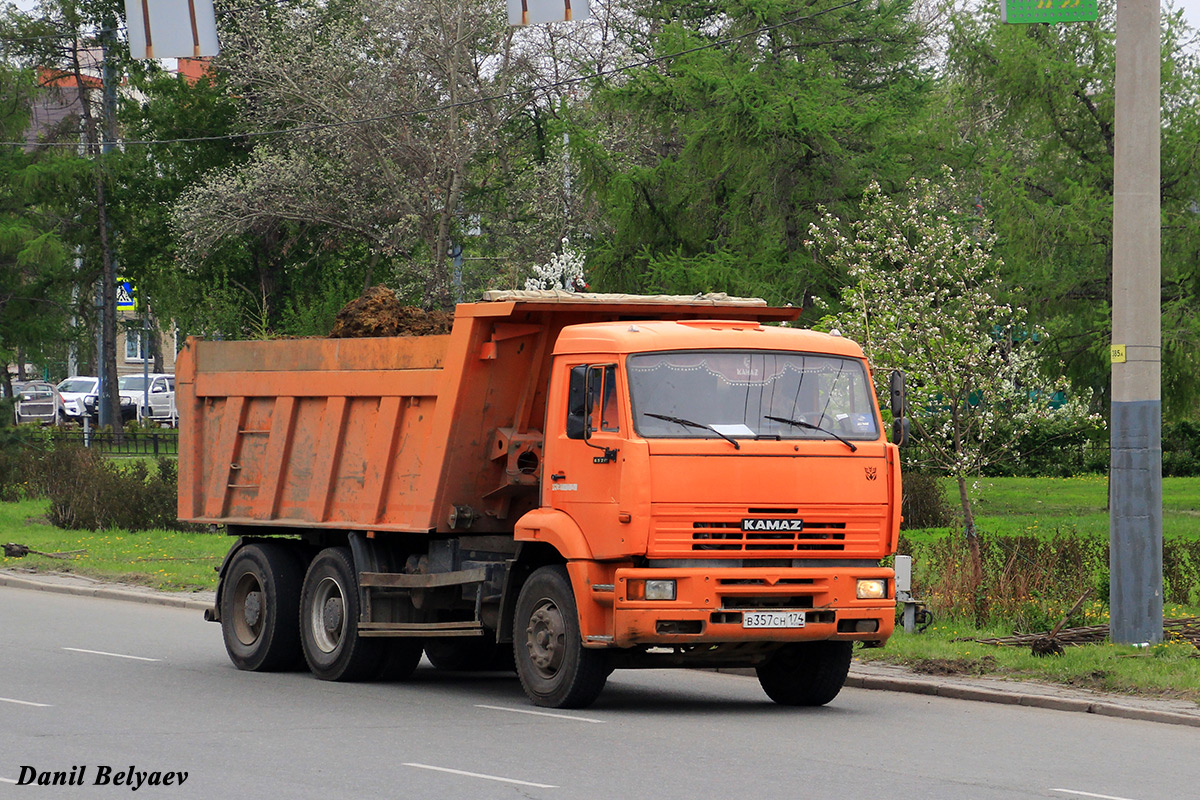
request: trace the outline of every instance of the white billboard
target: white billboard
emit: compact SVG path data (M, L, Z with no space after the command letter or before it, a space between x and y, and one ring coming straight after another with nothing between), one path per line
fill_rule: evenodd
M164 58L185 58L214 56L219 53L213 0L125 0L129 46L133 58L143 59Z
M515 26L565 21L577 21L585 19L589 16L589 7L588 0L507 0L509 24Z

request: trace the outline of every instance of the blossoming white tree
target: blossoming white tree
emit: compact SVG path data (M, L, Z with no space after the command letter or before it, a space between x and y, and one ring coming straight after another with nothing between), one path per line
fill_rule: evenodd
M569 291L575 291L585 289L584 266L585 257L582 251L571 248L569 240L565 237L562 241L562 251L552 255L550 261L543 265L533 267L534 276L527 279L525 283L525 290L563 289Z
M1039 370L1034 346L1044 335L1030 323L1025 309L1004 302L996 273L1002 262L991 254L994 238L986 218L954 207L962 193L949 169L938 186L927 180L910 182L906 200L892 200L873 182L864 193L861 220L847 224L829 214L810 228L811 240L829 264L853 279L841 292L842 310L823 319L822 327L835 328L861 343L875 369L881 397L886 397L887 372L899 368L906 376L916 462L950 474L957 483L976 585L981 575L979 539L972 507L969 479L1000 458L1021 458L1016 449L1020 433L1036 420L1052 418L1061 423L1096 424L1098 418L1088 414L1089 396L1071 391L1064 377L1048 381Z

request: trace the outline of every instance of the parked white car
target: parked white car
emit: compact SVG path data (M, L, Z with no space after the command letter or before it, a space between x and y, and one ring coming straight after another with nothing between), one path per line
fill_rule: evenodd
M175 375L152 373L146 376L136 374L121 376L118 381L118 390L121 398L122 412L131 404L136 410L136 418L140 421L148 420L167 423L173 426L177 423L178 417L175 402Z
M63 409L68 419L80 421L87 412L85 400L88 396L94 397L98 395L99 385L99 378L90 376L73 376L62 381L57 388L63 404Z

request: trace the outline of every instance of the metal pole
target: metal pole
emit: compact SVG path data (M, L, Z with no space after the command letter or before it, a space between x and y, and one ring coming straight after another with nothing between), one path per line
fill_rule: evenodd
M143 417L147 419L150 417L148 368L149 364L149 321L145 305L142 307L143 324L139 348L143 366L143 398L142 411L136 415L139 423L144 422ZM143 303L145 298L139 298Z
M1113 329L1111 433L1110 585L1111 639L1120 644L1158 643L1163 637L1161 426L1160 151L1160 24L1158 0L1118 0L1116 19L1116 59L1114 181Z

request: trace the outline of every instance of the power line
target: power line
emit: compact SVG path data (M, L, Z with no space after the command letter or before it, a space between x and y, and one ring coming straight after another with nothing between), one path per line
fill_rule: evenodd
M220 135L146 140L122 140L117 143L123 146L142 146L236 140L300 134L387 121L400 118L434 113L527 95L546 94L555 89L573 85L671 61L685 56L733 43L793 24L806 21L859 4L863 0L849 0L838 5L809 14L791 18L778 23L760 26L747 32L672 53L644 59L624 65L533 87L458 102L396 112L373 117L297 126L288 128ZM79 143L25 141L21 142L0 142L0 146L50 146L77 147Z

